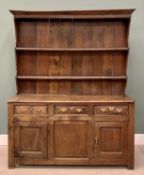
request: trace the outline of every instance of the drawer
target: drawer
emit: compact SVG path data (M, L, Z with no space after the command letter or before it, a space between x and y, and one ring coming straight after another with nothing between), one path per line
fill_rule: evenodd
M16 105L15 108L14 113L17 114L47 114L48 112L48 107L47 106L31 105L30 106L26 105Z
M88 114L88 106L78 106L74 105L70 106L66 105L68 106L60 105L58 105L54 107L54 114Z
M111 105L113 106L95 106L95 114L98 115L114 115L112 114L117 115L127 115L128 113L128 106L115 106Z

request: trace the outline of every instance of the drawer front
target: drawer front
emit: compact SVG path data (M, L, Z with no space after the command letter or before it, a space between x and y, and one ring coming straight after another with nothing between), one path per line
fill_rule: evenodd
M86 106L75 106L77 105L66 106L62 105L58 105L54 107L54 114L88 114L88 107Z
M47 106L40 106L36 105L38 106L34 105L29 106L27 105L19 105L21 106L17 105L15 107L14 113L17 114L47 114L48 113L48 109Z
M112 114L117 115L127 115L128 113L128 106L115 106L111 105L113 106L95 106L95 114L98 115L114 115Z

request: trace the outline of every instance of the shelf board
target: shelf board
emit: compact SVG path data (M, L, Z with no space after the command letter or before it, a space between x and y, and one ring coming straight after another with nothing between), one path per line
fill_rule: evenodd
M28 48L20 47L16 47L16 51L34 51L49 52L107 52L111 51L109 52L116 51L114 52L119 51L128 51L128 47L111 48Z
M19 79L26 80L126 80L127 78L127 76L18 76L15 78Z

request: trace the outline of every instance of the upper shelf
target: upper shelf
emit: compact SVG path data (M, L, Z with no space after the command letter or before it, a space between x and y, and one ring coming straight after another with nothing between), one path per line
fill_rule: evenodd
M32 80L126 80L127 78L127 76L18 76L15 78L19 79Z
M116 51L114 52L119 51L128 51L128 47L111 48L28 48L20 47L16 47L16 51L34 51L49 52L107 52Z

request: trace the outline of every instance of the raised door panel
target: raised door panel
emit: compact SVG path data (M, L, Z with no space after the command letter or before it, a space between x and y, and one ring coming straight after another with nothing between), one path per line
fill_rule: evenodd
M15 125L15 157L20 158L47 158L47 134L47 123L41 122L16 122Z
M95 153L96 157L115 158L115 157L120 158L126 158L127 150L127 129L127 123L125 122L98 122L96 123L95 124L95 139L94 137L95 143Z
M81 160L87 160L90 156L90 126L89 121L83 121L77 120L79 121L61 120L56 120L51 123L51 132L50 130L51 140L50 138L51 143L50 148L51 152L49 155L51 154L52 158L62 160L64 161L67 160L71 161L72 160L74 161L78 159Z

